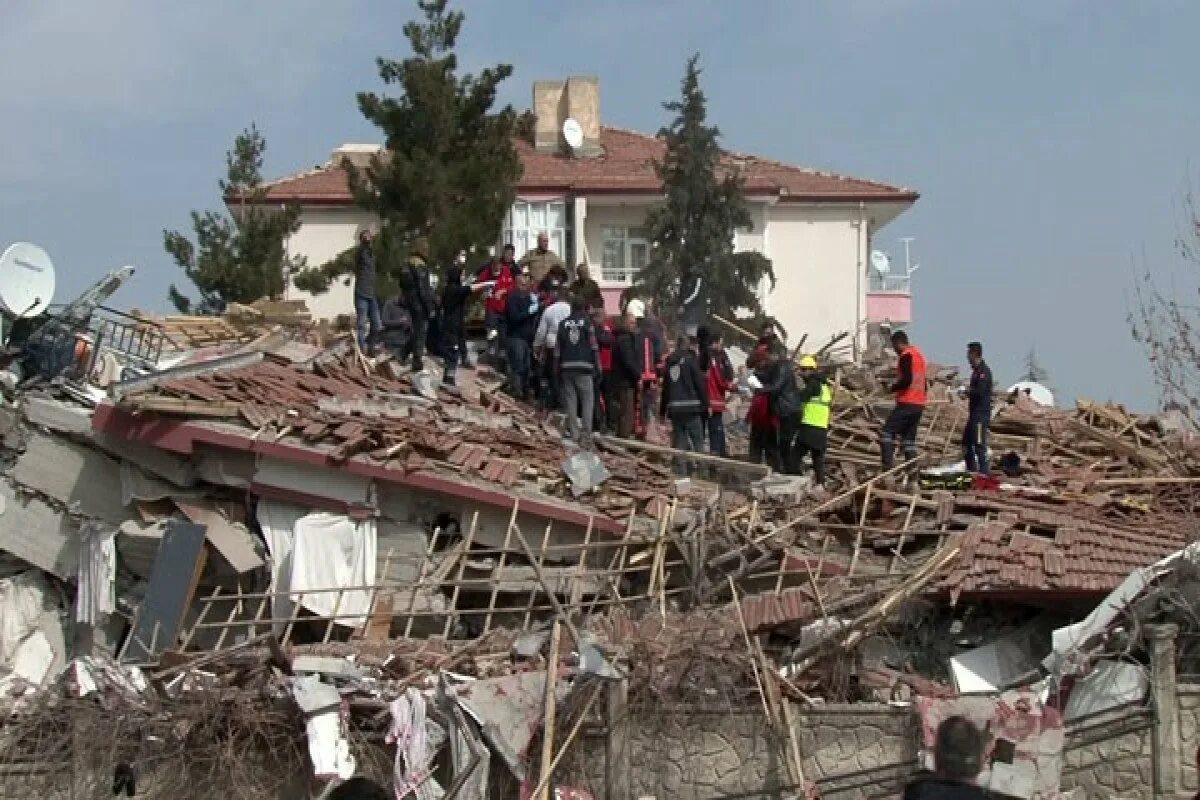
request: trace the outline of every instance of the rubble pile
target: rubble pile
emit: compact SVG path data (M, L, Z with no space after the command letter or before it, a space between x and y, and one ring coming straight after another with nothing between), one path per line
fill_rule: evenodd
M661 709L680 702L761 709L782 737L788 704L875 700L910 704L925 719L962 694L1045 688L1097 668L1118 645L1136 662L1139 643L1093 610L1110 592L1143 574L1135 613L1156 620L1171 612L1162 586L1184 574L1180 555L1193 539L1200 454L1194 435L1175 421L1084 402L1071 409L1041 408L1022 395L998 399L991 437L996 476L969 475L957 461L965 410L953 370L936 368L914 462L878 468L878 428L887 409L888 362L837 367L827 487L740 462L681 454L661 446L601 439L594 454L566 444L554 420L508 398L488 370L466 371L451 389L386 357L368 360L348 338L315 333L300 310L260 303L203 321L142 318L173 343L157 359L118 348L83 355L116 363L101 386L86 365L49 363L19 386L0 415L0 634L0 698L9 716L0 729L0 762L32 764L21 779L48 791L107 713L125 720L85 767L98 774L127 764L165 794L197 774L159 767L186 750L191 767L231 758L256 797L280 791L287 776L327 782L376 765L398 785L422 780L436 759L447 792L486 797L492 757L527 791L545 786L564 752L598 701ZM1064 649L1057 632L1083 620L1088 634ZM694 457L697 477L676 481L670 464ZM418 728L428 736L424 750L393 746Z

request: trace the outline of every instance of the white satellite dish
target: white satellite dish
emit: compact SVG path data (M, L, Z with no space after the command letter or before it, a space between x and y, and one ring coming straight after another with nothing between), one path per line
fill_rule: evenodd
M579 122L573 118L567 118L563 124L562 131L564 138L568 145L573 151L577 151L582 147L584 139L582 128Z
M881 275L887 275L890 271L890 259L888 255L882 251L877 250L873 250L870 255L870 259L871 265L875 272Z
M18 242L9 246L0 257L0 309L16 318L35 316L46 310L52 300L55 288L56 278L52 261L46 251L37 245L25 242Z
M1027 396L1035 403L1041 406L1048 407L1055 407L1055 401L1054 396L1050 389L1038 382L1024 380L1016 383L1009 387L1007 391L1010 395L1015 392L1021 393Z

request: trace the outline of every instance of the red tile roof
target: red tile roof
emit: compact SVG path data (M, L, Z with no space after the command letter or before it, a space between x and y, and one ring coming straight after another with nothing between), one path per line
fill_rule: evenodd
M604 154L593 158L573 158L560 153L538 153L526 140L518 139L516 145L524 166L524 173L519 185L521 192L564 192L582 194L655 194L661 191L661 184L654 170L654 161L663 157L665 146L661 139L644 134L603 126L600 139ZM915 191L872 181L794 166L751 155L727 153L724 158L725 166L740 170L745 179L746 193L776 195L783 201L821 201L912 202L920 196ZM266 185L267 199L271 201L338 205L352 202L345 171L331 162L321 167L277 180Z

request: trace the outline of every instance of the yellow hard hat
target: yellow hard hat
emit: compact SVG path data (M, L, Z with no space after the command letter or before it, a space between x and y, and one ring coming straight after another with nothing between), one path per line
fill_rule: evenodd
M801 358L799 364L800 368L805 369L816 369L818 366L816 359L810 355L806 355Z

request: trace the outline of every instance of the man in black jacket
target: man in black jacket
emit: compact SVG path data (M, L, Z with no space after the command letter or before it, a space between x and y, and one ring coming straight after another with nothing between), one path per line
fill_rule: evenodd
M376 345L376 341L383 328L380 307L376 293L376 268L371 229L364 227L359 231L358 246L355 256L354 304L356 316L357 337L360 349L366 353L373 355Z
M598 346L593 325L582 298L571 297L571 314L560 323L555 340L554 358L558 376L559 389L569 438L582 446L591 446L595 397L595 376L599 373Z
M530 386L530 375L532 367L532 345L539 319L539 301L537 295L531 292L529 274L517 275L515 287L507 296L505 317L506 335L505 342L508 371L509 390L514 397L524 401Z
M992 408L993 378L991 370L983 358L982 345L978 342L970 342L967 349L967 358L972 370L967 393L969 408L967 423L963 433L962 442L967 471L987 475L989 471L988 439Z
M919 778L906 786L902 800L987 800L989 794L973 783L982 770L985 741L984 734L969 720L959 715L945 720L938 726L934 751L935 773L931 776Z
M465 332L465 318L467 303L473 291L482 287L477 284L462 285L462 267L456 264L448 268L446 274L446 281L442 291L440 312L441 320L441 336L444 365L443 384L454 385L456 369L459 364L470 367Z
M664 370L660 415L669 417L672 425L672 447L681 451L699 452L703 450L704 435L702 419L708 408L706 383L695 353L690 346L687 337L679 337L675 350L667 359ZM676 463L676 472L683 477L689 474L690 463L680 459Z
M424 237L420 237L410 246L408 258L398 277L403 294L412 319L412 371L417 372L422 371L429 322L436 307L428 263L429 243Z
M796 462L796 441L799 431L801 402L793 368L781 345L770 354L768 364L757 373L763 386L755 392L769 396L771 414L779 420L779 458L781 471L787 474L798 474L799 466Z
M612 384L610 396L614 398L617 408L617 436L626 439L632 437L635 429L636 395L641 380L644 339L639 331L636 318L631 314L626 314L620 322L620 327L616 334L613 356L613 368L610 376Z

